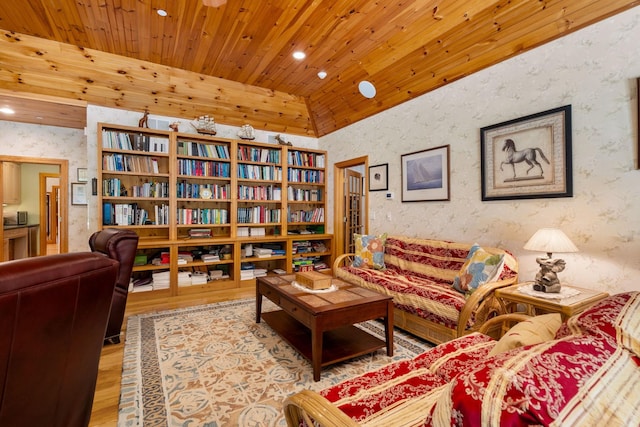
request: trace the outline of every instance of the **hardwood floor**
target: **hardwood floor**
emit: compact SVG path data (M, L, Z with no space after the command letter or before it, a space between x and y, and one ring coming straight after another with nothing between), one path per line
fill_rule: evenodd
M117 425L123 352L126 333L127 316L145 313L199 305L236 299L255 297L255 287L248 287L225 292L218 292L214 295L201 294L141 301L136 298L129 298L123 324L123 336L120 344L104 346L102 351L90 425L91 427L106 426L112 427Z

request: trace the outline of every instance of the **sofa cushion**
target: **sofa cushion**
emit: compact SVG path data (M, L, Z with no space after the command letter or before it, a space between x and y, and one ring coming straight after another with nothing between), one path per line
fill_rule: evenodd
M504 254L491 254L482 249L478 244L474 244L471 248L465 262L453 282L453 286L457 291L465 293L470 293L486 283L494 281L500 276L504 263Z
M640 291L615 294L600 301L580 314L569 319L558 331L557 337L582 334L599 336L603 335L614 341L618 345L622 346L640 357Z
M465 296L454 290L448 282L436 282L432 280L414 275L404 275L391 268L380 270L356 268L348 266L335 271L336 277L346 281L383 294L392 296L394 300L394 306L399 309L445 326L452 329L456 328L460 312L466 302Z
M609 340L602 337L578 335L521 348L520 351L501 353L485 360L454 378L440 395L427 421L434 424L502 426L553 425L635 425L640 417L640 399L636 391L640 386L640 359L616 346Z
M355 246L355 255L352 266L361 268L385 269L384 256L384 247L387 237L387 233L379 235L368 235L354 234Z
M531 345L551 340L555 337L556 333L562 324L562 319L560 313L549 313L551 314L540 315L519 323L514 326L503 336L489 353L490 356L526 345Z
M350 417L363 425L371 424L384 426L401 425L420 425L439 396L440 392L455 373L475 365L478 359L485 358L494 341L485 335L474 333L440 345L421 354L412 359L392 363L377 370L343 382L319 392L327 399Z

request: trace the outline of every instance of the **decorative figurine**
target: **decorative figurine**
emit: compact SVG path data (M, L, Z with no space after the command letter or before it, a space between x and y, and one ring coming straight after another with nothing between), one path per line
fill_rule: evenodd
M290 142L285 141L281 136L280 134L279 134L274 137L277 142L281 145L292 146L292 143Z
M247 124L246 124L242 126L238 132L238 136L242 139L248 140L252 140L255 139L255 134L254 129L251 125Z
M149 128L148 121L149 110L145 110L143 117L139 120L138 126L142 128Z
M216 135L216 125L213 117L208 115L203 115L194 120L190 123L198 133L212 135Z
M537 273L533 287L534 290L549 293L559 293L561 288L560 282L557 276L557 273L563 271L566 265L565 261L561 259L555 259L539 257L535 260L541 267L540 271Z
M179 130L179 128L180 122L177 121L170 124L169 127L172 131L178 132Z

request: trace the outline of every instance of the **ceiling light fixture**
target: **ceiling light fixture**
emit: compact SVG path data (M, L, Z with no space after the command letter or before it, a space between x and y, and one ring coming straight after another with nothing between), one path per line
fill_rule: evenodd
M0 112L4 113L5 114L14 114L15 112L12 108L8 107L2 107L1 109L0 107Z
M157 12L158 15L162 17L166 17L168 14L166 10L162 9L158 9Z
M325 71L321 71L317 73L317 74L320 79L322 79L326 78L327 74Z
M298 60L301 60L305 58L306 56L306 54L304 52L300 51L295 51L292 56L294 56L292 57Z
M359 83L358 87L359 91L363 96L367 98L371 98L375 97L376 93L376 88L371 82L364 80Z
M227 3L227 0L202 0L203 5L205 6L212 7L216 8L221 6Z

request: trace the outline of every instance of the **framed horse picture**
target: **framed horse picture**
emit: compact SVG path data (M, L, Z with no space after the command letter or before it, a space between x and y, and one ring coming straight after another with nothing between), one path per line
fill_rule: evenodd
M481 129L481 165L482 201L545 198L572 197L571 105L561 107L482 128Z

